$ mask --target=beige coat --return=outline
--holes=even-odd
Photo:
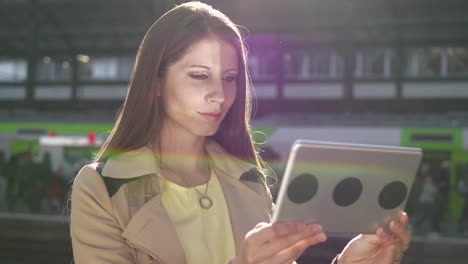
[[[149,148],[142,148],[110,159],[101,164],[91,164],[83,167],[74,180],[72,196],[71,225],[71,234],[74,257],[76,264],[101,263],[152,263],[181,264],[186,262],[183,248],[178,240],[175,228],[162,204],[155,175],[160,174],[153,155]],[[237,254],[241,250],[244,237],[258,222],[269,222],[273,205],[269,191],[260,179],[258,170],[252,165],[236,158],[228,153],[214,141],[207,141],[206,149],[213,161],[214,166],[224,193],[230,216]]]

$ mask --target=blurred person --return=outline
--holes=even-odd
[[[30,213],[34,206],[33,204],[35,196],[34,194],[36,189],[37,183],[37,176],[35,173],[35,164],[33,160],[33,156],[32,151],[28,150],[20,153],[16,164],[16,168],[14,177],[16,200],[14,205],[15,211],[26,213]]]
[[[37,167],[37,170],[39,174],[39,177],[43,186],[45,192],[47,192],[49,188],[51,183],[52,173],[53,173],[52,166],[51,155],[49,152],[45,152],[42,157],[42,159],[39,163]]]
[[[412,224],[415,230],[423,231],[425,233],[429,233],[433,231],[434,220],[435,216],[435,202],[437,193],[437,189],[434,183],[433,173],[431,169],[425,170],[422,176],[423,181],[419,195],[418,206],[419,204],[419,212],[418,216],[414,218],[415,220]]]
[[[7,208],[7,203],[6,198],[7,200],[7,194],[8,182],[6,174],[6,159],[4,151],[0,151],[0,211],[6,210]]]
[[[7,197],[8,211],[15,211],[17,196],[18,198],[18,185],[16,180],[17,170],[18,165],[17,164],[20,157],[20,154],[15,154],[17,155],[12,155],[8,161],[5,167],[4,173],[5,173],[7,181],[7,191],[6,195]]]
[[[415,216],[419,215],[421,212],[419,204],[419,198],[421,194],[422,188],[424,184],[425,176],[430,168],[430,164],[426,161],[422,161],[418,169],[417,174],[409,195],[405,210],[411,218],[410,225],[414,227],[414,222],[418,219]]]
[[[60,167],[52,173],[51,178],[50,186],[48,194],[49,206],[49,211],[54,214],[58,214],[62,212],[62,208],[63,202],[65,198],[64,185],[65,185],[64,180],[64,178],[63,167]]]
[[[463,208],[458,222],[458,231],[459,231],[461,235],[468,236],[468,233],[465,228],[467,219],[468,219],[468,174],[464,172],[458,182],[457,188],[458,192],[462,197],[464,200],[463,204]]]
[[[44,194],[43,192],[40,171],[40,163],[36,162],[36,160],[31,149],[25,155],[24,163],[20,163],[19,172],[20,187],[23,191],[22,197],[26,202],[28,208],[27,210],[32,213],[40,213],[42,204],[41,202]]]
[[[451,164],[449,160],[445,160],[440,163],[439,170],[434,176],[434,184],[437,190],[435,200],[435,207],[433,223],[432,227],[434,231],[439,233],[443,231],[442,226],[443,222],[446,217],[447,210],[449,207],[449,202],[450,180],[450,174]]]
[[[42,212],[49,212],[50,208],[50,203],[51,203],[49,195],[50,190],[52,182],[53,173],[51,159],[51,155],[49,152],[45,152],[42,157],[41,161],[37,165],[37,170],[36,170],[38,178],[37,195],[38,202],[40,203],[40,207]]]
[[[250,98],[245,48],[239,29],[225,15],[209,6],[198,2],[191,2],[174,7],[154,23],[146,34],[139,49],[128,93],[115,126],[92,164],[83,167],[74,180],[71,196],[71,234],[74,256],[76,263],[219,263],[243,264],[248,263],[292,263],[309,247],[325,241],[326,237],[319,224],[306,225],[300,222],[269,223],[273,206],[261,161],[256,153],[250,131]],[[378,227],[375,235],[360,235],[350,241],[334,261],[340,263],[399,263],[410,241],[407,215],[402,212],[398,220],[389,223],[390,234]]]

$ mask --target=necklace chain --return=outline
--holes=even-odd
[[[199,203],[201,207],[202,208],[206,210],[212,207],[213,203],[213,200],[207,195],[208,187],[210,181],[213,168],[212,169],[211,159],[208,158],[209,177],[207,182],[206,185],[204,193],[200,192],[195,186],[190,187],[192,188],[201,196],[199,199]],[[168,170],[173,174],[177,175],[177,173],[166,164],[160,160],[160,162],[166,170]],[[184,179],[182,178],[185,184],[186,183]]]

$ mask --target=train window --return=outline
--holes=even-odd
[[[468,47],[459,47],[455,48],[447,48],[446,52],[447,60],[447,74],[450,76],[468,76]]]
[[[16,132],[17,132],[17,135],[31,135],[36,136],[41,135],[45,135],[47,134],[47,130],[43,128],[18,128]]]
[[[93,56],[82,54],[78,54],[76,57],[78,64],[78,77],[80,80],[91,81],[96,80],[121,81],[125,81],[130,80],[134,65],[134,56]]]
[[[261,51],[253,49],[249,53],[248,59],[247,61],[250,74],[253,80],[276,80],[276,76],[278,76],[279,69],[278,68],[277,57],[277,53],[272,50],[263,50]]]
[[[27,63],[25,59],[7,58],[1,58],[0,61],[0,81],[7,82],[21,82],[26,80],[27,76]]]
[[[442,74],[442,65],[443,49],[439,47],[432,47],[430,48],[412,48],[406,50],[406,65],[405,74],[409,77],[440,77]]]
[[[37,62],[36,77],[38,81],[70,81],[72,76],[72,59],[69,57],[62,57],[42,56]]]
[[[342,57],[334,50],[320,49],[314,50],[302,50],[286,51],[283,55],[283,60],[285,76],[286,79],[299,80],[324,79],[335,79],[342,78],[343,74],[344,65]]]
[[[283,54],[283,58],[284,70],[285,78],[290,79],[306,79],[307,77],[307,72],[301,70],[304,68],[303,63],[303,59],[300,58],[304,56],[302,56],[296,52],[295,53],[291,52],[286,52]]]
[[[454,139],[453,140],[453,135],[449,134],[412,134],[411,137],[411,141],[414,142],[422,142],[441,143],[452,143]]]
[[[362,78],[391,78],[395,71],[395,52],[388,48],[373,48],[366,50],[360,50],[356,52],[356,58],[355,77],[359,79]]]

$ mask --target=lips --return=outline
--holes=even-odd
[[[221,112],[206,112],[204,113],[202,112],[198,113],[200,114],[204,117],[209,120],[213,120],[213,121],[217,120],[221,118],[222,114]]]
[[[217,116],[221,116],[221,112],[207,112],[205,113],[199,113],[203,115]]]

